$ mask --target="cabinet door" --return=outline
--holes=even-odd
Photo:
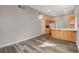
[[[67,35],[68,39],[67,40],[69,41],[76,42],[76,32],[69,31]]]
[[[58,31],[54,31],[54,38],[58,39],[59,38],[58,34],[60,33]]]
[[[58,39],[62,39],[61,31],[57,30],[52,30],[52,32],[51,36],[54,38]]]
[[[56,34],[57,35],[57,39],[62,39],[62,31],[58,30]]]
[[[45,34],[49,34],[49,28],[46,28],[45,30]]]
[[[75,16],[70,16],[69,18],[70,24],[75,24]]]
[[[56,38],[56,30],[51,30],[51,36],[54,38]]]
[[[62,38],[63,40],[67,40],[68,39],[67,34],[68,36],[67,31],[62,31]]]

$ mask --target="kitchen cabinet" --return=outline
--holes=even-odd
[[[69,16],[69,23],[71,28],[75,28],[76,22],[76,17],[74,16]]]
[[[56,39],[69,41],[76,42],[76,32],[74,31],[62,30],[51,30],[51,36]]]
[[[54,38],[58,39],[62,39],[62,36],[61,31],[57,30],[52,30],[51,32],[51,36]]]
[[[49,24],[51,23],[55,23],[55,20],[53,19],[48,18],[46,19],[45,20],[45,34],[51,34],[51,30]]]
[[[49,34],[48,35],[50,34],[50,29],[49,28],[45,28],[45,34]]]
[[[76,42],[76,32],[75,31],[71,32],[73,31],[68,31],[67,34],[68,40],[71,41]]]
[[[60,29],[56,27],[55,29],[53,25],[54,24],[55,25],[56,24],[56,20],[54,19],[48,19],[50,18],[46,19],[45,20],[45,34],[47,34],[51,36],[56,39],[63,40],[67,41],[76,42],[76,31],[72,31],[74,29],[71,28],[71,27],[74,27],[75,23],[75,16],[70,16],[69,18],[69,22],[70,26],[71,26],[70,29],[72,29],[72,30],[66,30],[65,31],[65,27],[63,31],[63,29]],[[51,24],[52,24],[52,27],[48,26]],[[63,24],[63,26],[64,26],[64,25]]]
[[[75,16],[69,16],[69,20],[70,24],[75,24]]]

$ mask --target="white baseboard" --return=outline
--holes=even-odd
[[[33,36],[29,37],[31,38],[26,38],[26,39],[14,42],[13,42],[0,46],[0,48],[4,47],[15,44],[23,41],[31,39],[37,37],[41,36],[42,34],[41,35]]]
[[[77,46],[78,50],[79,52],[79,46]]]

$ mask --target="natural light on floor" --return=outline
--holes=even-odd
[[[57,45],[49,42],[45,42],[38,46],[39,47],[44,47],[51,46],[55,46]]]

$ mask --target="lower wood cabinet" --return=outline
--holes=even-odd
[[[54,38],[64,40],[69,41],[76,42],[76,32],[74,31],[62,30],[51,30],[51,36]]]
[[[76,32],[74,31],[68,31],[67,36],[69,41],[77,42],[76,41]]]
[[[51,36],[57,39],[62,39],[62,36],[60,31],[52,30],[51,32]]]
[[[48,35],[50,34],[50,29],[49,28],[45,28],[45,34],[49,34]]]

